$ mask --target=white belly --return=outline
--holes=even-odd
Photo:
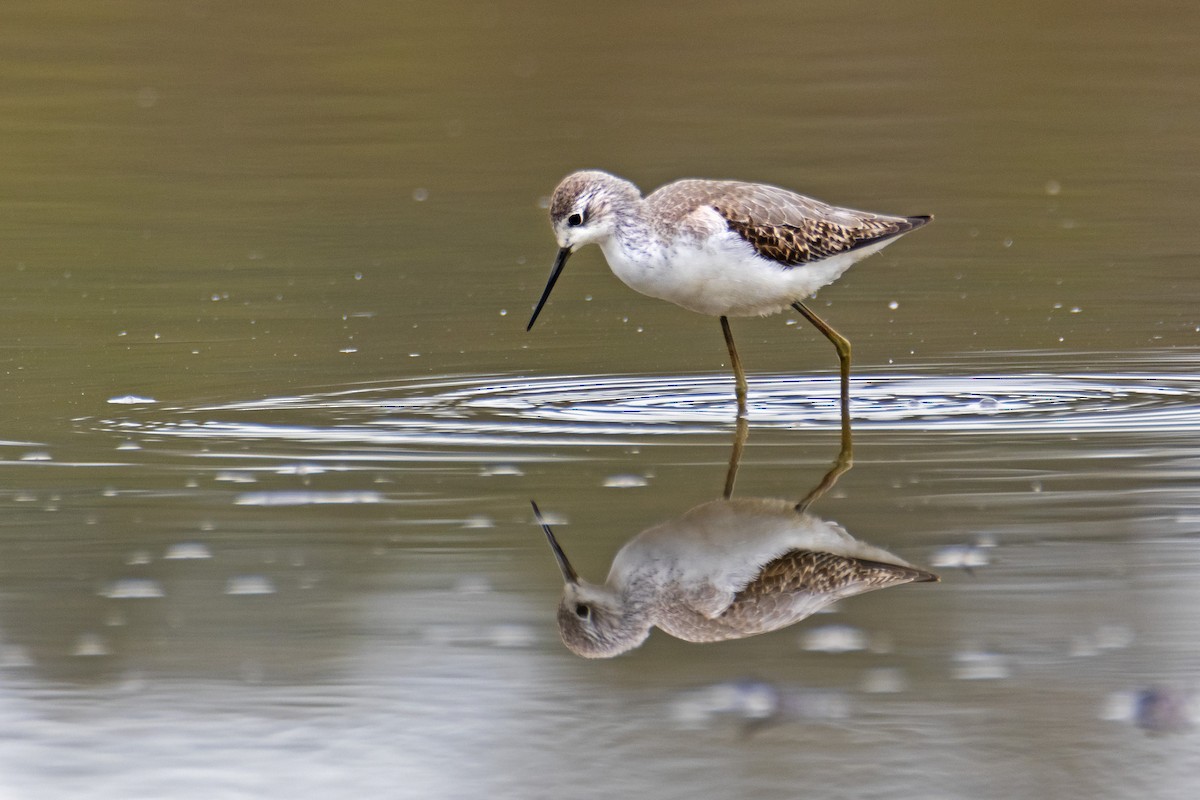
[[[669,301],[687,309],[706,315],[755,316],[776,313],[809,296],[835,280],[853,264],[885,246],[890,240],[812,263],[786,267],[759,257],[747,243],[731,233],[692,243],[680,244],[650,253],[643,251],[630,253],[614,240],[602,245],[610,268],[625,284],[645,295]]]

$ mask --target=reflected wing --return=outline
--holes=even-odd
[[[938,575],[914,567],[853,558],[815,551],[795,550],[784,554],[765,565],[756,578],[735,595],[733,601],[721,615],[721,619],[742,628],[753,626],[765,631],[793,623],[841,598],[905,583],[939,581]]]

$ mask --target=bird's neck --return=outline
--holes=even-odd
[[[621,264],[635,264],[644,268],[654,266],[662,259],[664,248],[654,228],[647,220],[642,212],[642,200],[636,202],[620,209],[615,216],[616,223],[611,236],[600,244],[603,251],[610,265],[616,267]]]
[[[649,626],[652,622],[656,610],[661,604],[664,587],[670,582],[671,576],[662,573],[655,564],[649,563],[620,576],[610,576],[610,584],[620,599],[624,619],[631,625]]]

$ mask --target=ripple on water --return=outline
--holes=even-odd
[[[663,435],[726,433],[735,413],[732,379],[722,375],[692,376],[572,376],[529,379],[506,376],[486,376],[384,385],[192,407],[132,409],[129,417],[102,419],[101,426],[126,436],[135,431],[160,437],[273,440],[316,443],[490,447],[512,445],[628,444]],[[1108,374],[1062,375],[1024,374],[940,375],[905,374],[856,376],[851,389],[855,429],[910,430],[934,429],[975,433],[1200,431],[1200,376],[1177,374]],[[751,380],[750,417],[755,428],[835,429],[839,423],[838,380],[831,376],[756,376]]]

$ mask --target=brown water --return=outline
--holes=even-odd
[[[1137,728],[1132,698],[1153,687],[1185,701],[1196,684],[1200,553],[1200,249],[1198,13],[1189,6],[924,4],[579,7],[564,3],[247,5],[65,2],[8,8],[0,33],[7,87],[0,116],[4,408],[0,433],[0,797],[406,797],[1194,797],[1200,782],[1195,732]],[[642,648],[609,662],[583,661],[560,645],[554,621],[560,578],[528,506],[538,500],[582,574],[598,580],[630,535],[720,494],[733,433],[733,390],[717,322],[632,293],[609,274],[597,250],[576,255],[532,334],[523,329],[555,252],[542,204],[559,177],[578,167],[605,167],[647,187],[688,175],[772,181],[841,204],[938,218],[820,293],[814,307],[855,343],[856,467],[812,510],[861,538],[942,573],[944,580],[862,596],[780,633],[703,647],[654,633]],[[801,321],[784,316],[734,322],[751,381],[751,429],[737,494],[801,498],[837,454],[833,350]],[[858,650],[823,653],[811,637],[822,633]]]

